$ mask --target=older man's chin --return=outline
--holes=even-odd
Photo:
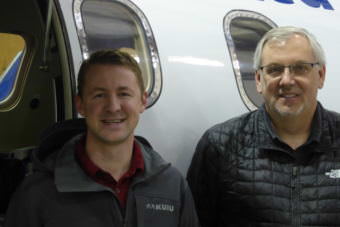
[[[284,107],[276,105],[274,109],[275,112],[279,115],[283,117],[296,117],[300,115],[303,111],[305,109],[305,105],[301,105],[297,108],[291,108],[284,106]]]

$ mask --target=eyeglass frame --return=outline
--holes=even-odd
[[[263,66],[260,66],[259,69],[260,70],[267,75],[268,75],[274,78],[280,77],[284,73],[286,68],[288,68],[290,74],[296,76],[296,75],[301,76],[305,75],[313,69],[315,65],[320,65],[320,63],[318,62],[301,62],[292,64],[288,65],[276,64],[271,64]],[[279,74],[277,76],[266,73],[263,69],[270,66],[274,66],[274,65],[278,67],[283,67],[283,71]],[[310,65],[311,67],[309,71],[308,72],[300,73],[298,74],[293,71],[295,70],[292,70],[293,66],[297,66],[295,65]]]

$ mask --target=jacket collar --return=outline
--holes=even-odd
[[[334,137],[333,133],[332,133],[330,120],[331,120],[325,110],[319,102],[312,121],[311,133],[306,143],[301,147],[312,147],[312,152],[325,152],[324,147],[329,147],[332,145],[332,141]],[[257,121],[256,119],[258,125],[256,133],[256,137],[257,145],[260,149],[273,150],[277,150],[286,151],[291,149],[288,145],[281,141],[277,134],[275,132],[272,125],[270,117],[265,108],[263,104],[259,109],[257,113]]]
[[[83,135],[78,135],[72,139],[60,150],[56,159],[54,173],[55,179],[55,183],[58,191],[63,192],[79,192],[102,191],[111,191],[111,189],[95,182],[91,178],[87,176],[79,165],[75,158],[74,152],[75,150],[75,146],[81,137]],[[143,145],[144,144],[138,143],[141,147],[145,165],[145,170],[142,174],[138,174],[134,177],[132,182],[132,186],[140,182],[145,181],[155,175],[156,175],[171,165],[165,162],[157,153],[150,148]]]

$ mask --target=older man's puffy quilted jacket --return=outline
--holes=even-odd
[[[340,115],[324,109],[319,103],[312,124],[312,131],[308,141],[297,149],[293,150],[276,136],[271,126],[270,120],[263,107],[258,110],[214,126],[205,133],[199,143],[188,173],[188,180],[193,193],[201,223],[203,227],[237,226],[278,226],[282,227],[289,226],[313,227],[318,226],[340,226]]]

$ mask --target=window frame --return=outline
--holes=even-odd
[[[146,45],[146,49],[149,51],[148,56],[150,57],[150,61],[151,79],[150,78],[151,83],[150,87],[146,90],[148,94],[147,108],[149,108],[156,103],[160,96],[162,89],[162,76],[160,60],[157,47],[151,27],[145,15],[135,4],[130,1],[126,0],[116,0],[112,2],[118,4],[124,7],[129,11],[135,14],[139,24],[144,33]],[[74,0],[73,7],[73,11],[76,27],[81,49],[83,59],[87,59],[89,56],[89,51],[86,39],[87,35],[86,34],[82,17],[81,9],[82,5],[85,0]]]
[[[30,38],[26,35],[19,33],[14,33],[4,32],[3,34],[8,33],[6,34],[11,34],[19,36],[23,39],[24,43],[24,47],[21,51],[22,56],[20,57],[21,59],[17,69],[15,81],[13,82],[13,86],[10,92],[7,97],[0,101],[0,112],[6,112],[10,111],[16,107],[22,98],[23,92],[27,78],[28,71],[30,64],[32,60],[32,46],[31,38]]]
[[[273,28],[278,26],[274,22],[267,17],[257,12],[245,10],[232,10],[226,14],[224,18],[223,23],[224,32],[232,64],[238,90],[242,100],[246,106],[250,111],[255,110],[258,108],[252,100],[248,95],[243,83],[243,80],[241,72],[241,68],[242,62],[241,63],[238,57],[234,41],[234,37],[232,37],[231,32],[231,24],[234,19],[239,18],[250,18],[259,21],[268,25]],[[253,62],[250,63],[253,65]],[[254,82],[255,84],[255,79]]]

